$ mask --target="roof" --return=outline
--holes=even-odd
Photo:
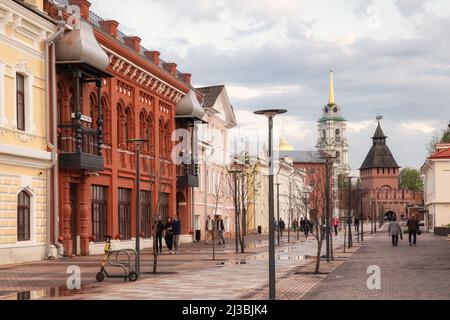
[[[378,124],[377,128],[373,137],[373,139],[386,138],[387,138],[384,133],[382,129],[380,124]]]
[[[204,99],[203,106],[205,108],[212,108],[220,95],[224,88],[224,85],[220,85],[216,86],[212,86],[200,88],[196,89],[204,95]]]
[[[380,124],[378,126],[373,137],[373,144],[364,161],[360,169],[361,170],[369,169],[374,168],[400,168],[392,154],[389,148],[386,144],[386,138],[387,138],[384,134]]]
[[[446,149],[441,150],[432,154],[429,158],[430,159],[450,159],[450,148],[446,148]]]
[[[181,72],[177,70],[176,75],[172,75],[167,69],[167,64],[164,60],[160,59],[160,63],[156,64],[150,59],[145,56],[145,52],[150,50],[141,45],[141,51],[136,53],[142,58],[146,60],[146,61],[155,65],[166,72],[166,74],[170,76],[175,78],[183,83],[188,84],[184,79]],[[100,24],[101,21],[105,20],[93,12],[89,10],[89,20],[88,22],[100,30],[102,30]],[[125,42],[126,34],[119,30],[118,29],[118,34],[116,38],[122,45],[126,46]],[[66,7],[70,5],[70,0],[54,0],[58,3]]]
[[[323,157],[322,159],[321,153],[317,151],[280,151],[279,154],[279,158],[288,157],[292,159],[294,163],[325,163],[326,161]]]

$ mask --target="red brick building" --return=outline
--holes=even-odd
[[[133,247],[136,234],[135,198],[136,162],[136,144],[128,140],[148,138],[150,143],[141,145],[140,169],[141,187],[139,191],[141,226],[141,237],[147,239],[151,237],[152,221],[158,212],[164,218],[179,213],[182,226],[182,234],[188,237],[192,231],[192,221],[190,205],[191,187],[196,186],[196,171],[177,169],[171,158],[173,148],[172,133],[176,128],[177,106],[184,97],[195,102],[202,95],[191,92],[190,75],[178,72],[176,63],[167,63],[160,59],[160,52],[150,51],[141,46],[141,39],[136,36],[127,36],[118,30],[119,22],[112,20],[103,20],[89,10],[90,4],[87,0],[73,0],[69,3],[80,6],[82,18],[80,28],[65,32],[64,37],[56,42],[56,109],[58,113],[58,149],[59,153],[58,198],[59,205],[54,214],[59,214],[59,233],[65,255],[101,253],[106,234],[121,239],[116,245],[122,247]],[[58,10],[46,0],[45,9],[52,17],[57,18]],[[178,126],[186,126],[187,114],[183,114],[184,121]],[[150,246],[151,242],[143,239],[143,246]],[[64,5],[70,4],[61,0]]]
[[[387,136],[383,133],[380,122],[372,139],[373,144],[365,160],[360,169],[361,187],[363,191],[363,208],[364,216],[368,217],[372,216],[377,219],[388,219],[394,215],[399,219],[407,216],[407,206],[414,205],[423,205],[423,193],[399,189],[399,182],[400,168],[386,143]]]

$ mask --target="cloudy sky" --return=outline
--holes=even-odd
[[[225,84],[236,111],[241,130],[266,128],[266,120],[252,116],[252,110],[270,107],[282,107],[289,110],[288,115],[276,119],[276,129],[280,135],[283,131],[295,148],[306,150],[313,149],[317,138],[317,122],[328,99],[328,70],[331,65],[335,70],[335,97],[348,121],[349,159],[353,169],[359,168],[371,144],[370,138],[375,130],[377,114],[384,114],[383,125],[390,147],[400,166],[420,167],[427,154],[426,145],[431,138],[445,128],[450,118],[450,6],[449,0],[314,0],[134,0],[92,0],[92,10],[102,17],[118,20],[123,33],[141,36],[144,47],[161,51],[163,60],[176,62],[180,71],[192,73],[195,86]]]

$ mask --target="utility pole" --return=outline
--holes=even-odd
[[[348,248],[350,249],[352,246],[352,234],[351,227],[352,223],[351,208],[351,191],[352,187],[351,182],[353,177],[348,177],[348,223],[347,221],[348,227]]]

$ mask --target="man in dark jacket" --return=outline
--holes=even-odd
[[[419,230],[419,223],[415,215],[413,215],[408,219],[407,223],[409,234],[409,245],[415,247],[417,242],[417,234]]]
[[[172,224],[173,236],[173,243],[175,251],[175,254],[179,253],[178,252],[178,247],[181,231],[181,223],[179,219],[178,215],[176,215]]]
[[[217,219],[217,231],[219,243],[220,246],[223,242],[223,245],[225,245],[224,234],[225,229],[224,228],[224,224],[223,220],[221,216],[220,215]]]
[[[162,221],[161,217],[160,216],[157,218],[156,231],[156,242],[157,253],[160,254],[162,253],[162,241],[164,228],[164,224]]]

